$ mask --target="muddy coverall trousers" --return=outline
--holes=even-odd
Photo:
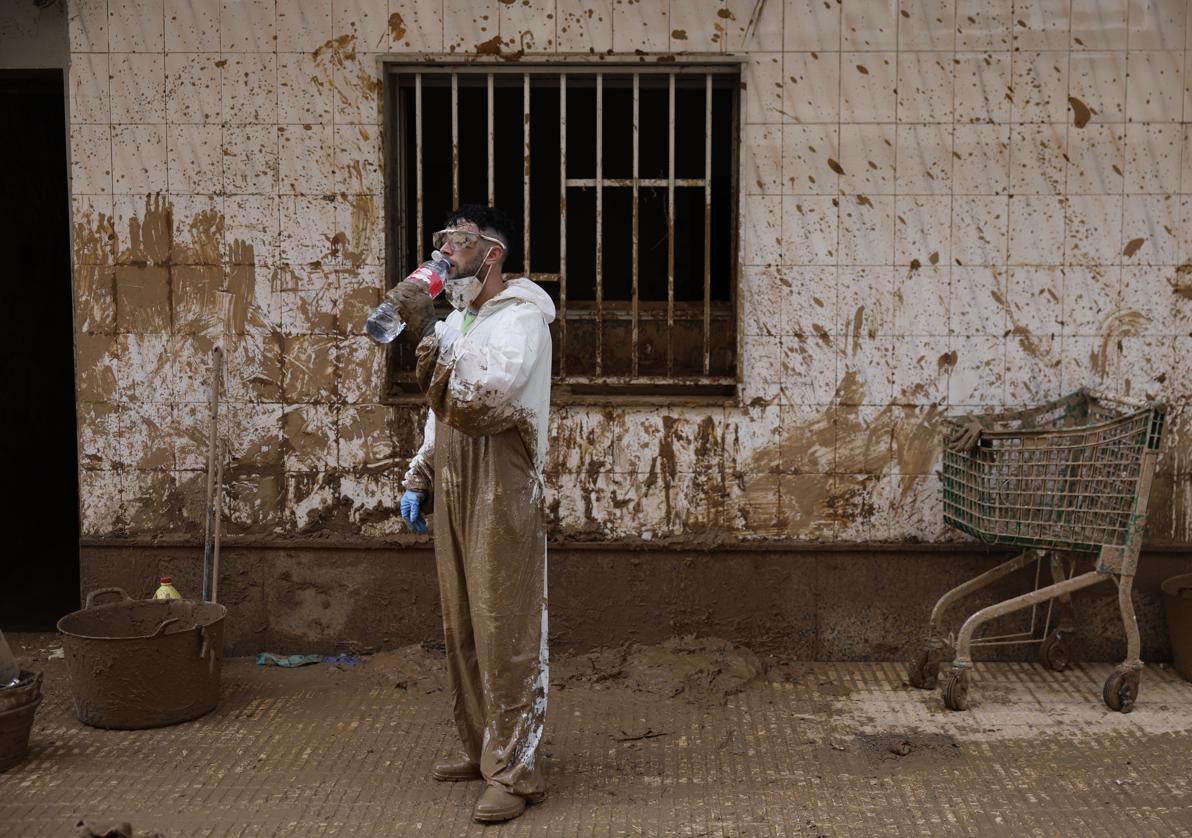
[[[471,436],[439,420],[436,424],[435,453],[435,552],[442,604],[449,680],[455,721],[466,757],[478,764],[486,781],[534,801],[545,792],[540,749],[544,726],[548,685],[545,515],[541,482],[521,435],[515,427],[490,436]]]

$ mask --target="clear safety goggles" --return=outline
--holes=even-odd
[[[473,231],[456,228],[447,228],[432,233],[432,244],[436,249],[440,249],[448,242],[457,249],[471,246],[479,240],[484,240],[503,247],[503,243],[499,239]]]

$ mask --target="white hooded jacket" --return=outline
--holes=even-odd
[[[463,334],[464,312],[454,310],[418,347],[418,378],[431,406],[421,446],[412,460],[403,481],[406,488],[430,494],[433,488],[435,423],[440,420],[471,436],[492,435],[517,426],[540,477],[545,463],[553,349],[548,325],[555,319],[555,306],[545,291],[526,277],[508,281],[506,289],[482,305],[467,335]]]

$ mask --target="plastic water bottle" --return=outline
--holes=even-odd
[[[0,631],[0,689],[15,686],[20,678],[20,668],[10,648],[5,639],[2,631]]]
[[[395,303],[395,287],[386,296],[385,300],[371,313],[366,322],[366,331],[373,340],[380,344],[388,344],[398,337],[404,330],[406,325],[397,310]],[[426,261],[402,281],[420,282],[432,298],[437,297],[442,291],[451,264],[437,250],[432,252],[432,260]]]
[[[181,599],[181,595],[177,589],[172,585],[172,577],[168,576],[160,578],[160,585],[153,597],[154,600],[177,600]]]

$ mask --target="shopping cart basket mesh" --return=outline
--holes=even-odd
[[[989,543],[1096,552],[1102,546],[1123,546],[1139,522],[1137,504],[1145,452],[1159,447],[1165,410],[1159,403],[1141,406],[1082,390],[1057,401],[1025,411],[975,416],[984,429],[977,447],[961,454],[944,448],[942,478],[944,521],[949,525]],[[965,417],[951,417],[943,422],[945,440],[956,433]]]

